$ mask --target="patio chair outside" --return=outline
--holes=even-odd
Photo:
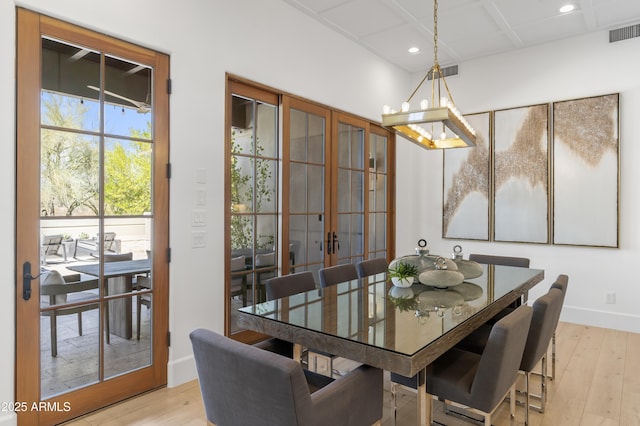
[[[81,254],[79,250],[88,252],[89,255],[93,257],[99,257],[99,250],[98,241],[100,240],[99,235],[91,239],[78,239],[76,243],[76,250],[74,256],[75,257]],[[116,253],[116,239],[115,241],[116,233],[114,232],[105,232],[103,241],[104,253]]]
[[[50,235],[43,237],[41,248],[42,258],[43,263],[48,263],[48,256],[58,256],[63,258],[66,263],[67,257],[66,247],[63,243],[63,235]],[[62,254],[60,254],[60,249],[62,249]]]

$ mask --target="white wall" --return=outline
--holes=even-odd
[[[14,5],[11,1],[0,0],[0,144],[1,142],[0,168],[3,172],[2,183],[0,187],[0,200],[15,200],[15,164],[15,43],[15,22]],[[4,347],[0,352],[0,402],[7,402],[14,401],[14,353],[13,349],[15,340],[14,319],[15,274],[14,259],[14,243],[15,203],[5,201],[14,208],[0,209],[0,234],[5,236],[0,247],[0,283],[4,297],[0,298],[0,323],[5,325],[0,328],[0,340]],[[14,418],[11,413],[0,412],[0,425],[12,424]]]
[[[620,120],[621,162],[620,249],[477,242],[442,239],[442,152],[420,152],[408,143],[398,145],[398,162],[407,157],[411,167],[398,167],[398,185],[410,185],[412,192],[398,191],[397,255],[412,252],[419,236],[430,241],[431,253],[450,255],[454,245],[460,243],[467,255],[474,252],[530,257],[532,267],[545,269],[546,280],[531,292],[531,300],[545,292],[559,273],[569,274],[570,284],[562,316],[562,320],[597,326],[640,332],[640,317],[638,313],[640,290],[636,269],[640,256],[640,237],[637,219],[640,215],[639,168],[636,161],[640,156],[640,82],[637,71],[640,67],[640,38],[609,44],[607,31],[462,64],[460,76],[446,79],[461,111],[469,113],[620,92]],[[399,208],[406,203],[415,206],[420,212],[403,213]],[[606,292],[616,292],[616,304],[605,304]],[[408,215],[411,220],[400,220]]]
[[[171,243],[174,255],[171,267],[170,329],[173,334],[169,370],[170,387],[195,377],[188,334],[195,327],[223,329],[223,181],[224,93],[225,71],[347,111],[377,120],[383,104],[400,103],[411,90],[410,77],[277,0],[244,0],[208,2],[201,0],[153,0],[88,2],[81,0],[19,0],[16,4],[169,53],[174,92],[171,97],[171,159],[174,174],[171,183]],[[639,178],[633,161],[640,156],[637,117],[640,112],[640,92],[634,70],[638,70],[640,39],[608,45],[605,32],[511,54],[460,64],[461,77],[447,79],[462,112],[474,112],[620,91],[622,156],[621,249],[595,249],[461,241],[466,253],[478,251],[531,257],[533,267],[545,268],[548,281],[560,273],[570,274],[570,286],[563,319],[588,324],[639,331],[637,307],[639,293],[634,265],[640,254],[640,238],[636,221],[640,207],[634,184]],[[442,153],[425,151],[399,140],[397,181],[399,188],[411,188],[397,191],[397,254],[412,252],[418,238],[428,238],[433,252],[447,254],[458,241],[441,240]],[[15,200],[14,185],[15,101],[14,97],[15,31],[14,0],[0,0],[0,139],[4,144],[0,167],[5,172],[0,197]],[[195,206],[196,169],[206,169],[207,212],[207,248],[191,249],[190,212]],[[14,294],[14,208],[0,211],[1,234],[6,236],[0,247],[0,261],[5,293]],[[13,350],[0,352],[0,401],[13,401]],[[0,298],[1,342],[14,340],[14,303],[11,297]],[[617,305],[604,305],[605,291],[617,292]],[[13,424],[16,418],[0,412],[0,424]]]
[[[245,0],[223,1],[185,0],[112,0],[108,1],[58,0],[0,0],[0,139],[4,144],[0,167],[4,172],[0,193],[3,199],[14,200],[14,139],[15,4],[171,54],[171,76],[173,80],[173,93],[171,97],[171,157],[173,176],[171,183],[171,243],[173,255],[170,271],[170,329],[172,333],[172,345],[170,351],[169,386],[195,378],[188,333],[196,327],[206,327],[222,332],[224,323],[223,276],[223,203],[225,71],[350,112],[369,118],[379,119],[382,104],[400,101],[408,91],[409,76],[312,20],[279,0]],[[0,299],[1,342],[14,341],[14,217],[13,208],[0,211],[0,221],[4,243],[0,245],[0,261],[5,293],[13,296]],[[207,247],[202,249],[191,249],[191,211],[195,206],[196,172],[199,168],[206,171],[206,189]],[[13,350],[0,352],[0,401],[13,401]],[[16,418],[7,413],[0,413],[0,424],[13,424]]]

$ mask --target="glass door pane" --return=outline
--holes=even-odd
[[[231,101],[232,105],[230,140],[230,200],[231,205],[230,228],[230,275],[228,279],[230,302],[230,334],[242,331],[236,323],[235,314],[238,307],[254,304],[266,300],[265,281],[278,274],[279,264],[278,260],[280,232],[279,201],[279,186],[278,106],[274,104],[238,94],[234,94]]]
[[[380,135],[372,132],[370,133],[369,142],[368,187],[369,191],[368,195],[369,201],[368,211],[369,221],[368,225],[369,229],[368,254],[367,259],[378,258],[387,258],[387,231],[388,209],[387,205],[388,195],[388,139],[386,135]]]
[[[152,332],[150,312],[153,286],[150,272],[153,222],[152,185],[154,139],[150,103],[152,80],[152,69],[46,37],[42,41],[41,130],[40,147],[40,191],[41,281],[40,320],[41,399],[45,399],[151,365],[152,361]]]
[[[337,207],[336,211],[337,217],[337,263],[355,263],[364,258],[364,220],[365,216],[364,193],[364,183],[365,173],[364,169],[365,157],[365,128],[339,121],[337,147],[338,152],[337,171]]]
[[[324,266],[325,258],[324,252],[325,248],[324,236],[325,222],[325,190],[326,168],[325,160],[326,144],[326,130],[327,120],[325,116],[292,108],[290,109],[289,132],[290,136],[289,143],[290,154],[289,163],[289,234],[290,272],[299,272],[307,270],[316,271]]]

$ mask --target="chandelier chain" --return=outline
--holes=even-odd
[[[438,60],[437,56],[438,52],[438,0],[434,0],[434,29],[433,34],[434,34],[433,38],[434,42],[434,65],[438,65]]]

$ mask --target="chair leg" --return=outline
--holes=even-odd
[[[397,415],[397,384],[392,382],[390,386],[391,396],[392,401],[393,419],[393,425],[395,426],[396,425]]]
[[[552,370],[550,378],[550,380],[554,380],[554,379],[556,375],[556,333],[554,332],[552,336],[552,358],[551,362],[552,366],[551,370]]]
[[[530,397],[530,372],[525,372],[524,374],[525,388],[525,422],[524,421],[525,426],[529,426],[529,419]]]
[[[81,336],[83,335],[82,324],[82,313],[80,312],[79,311],[77,315],[78,317],[78,332],[79,336]]]
[[[137,319],[137,339],[139,342],[140,338],[140,334],[141,318],[141,309],[142,305],[141,300],[141,296],[137,294],[137,313],[136,311]]]
[[[542,367],[541,384],[541,393],[540,397],[541,403],[540,412],[544,413],[545,409],[545,404],[547,396],[547,386],[546,382],[547,374],[547,356],[546,354],[542,356],[542,361],[541,369]]]
[[[245,274],[242,279],[242,295],[243,307],[246,307],[247,305],[247,277]]]
[[[57,323],[55,311],[51,311],[50,322],[50,327],[51,349],[51,356],[56,358],[57,354]]]
[[[107,301],[104,305],[104,319],[105,325],[106,343],[110,345],[110,335],[109,314],[109,302]]]
[[[509,393],[510,393],[509,403],[510,405],[510,425],[511,423],[512,425],[515,420],[516,400],[516,392],[515,383],[511,388]],[[488,424],[491,425],[491,423]]]

